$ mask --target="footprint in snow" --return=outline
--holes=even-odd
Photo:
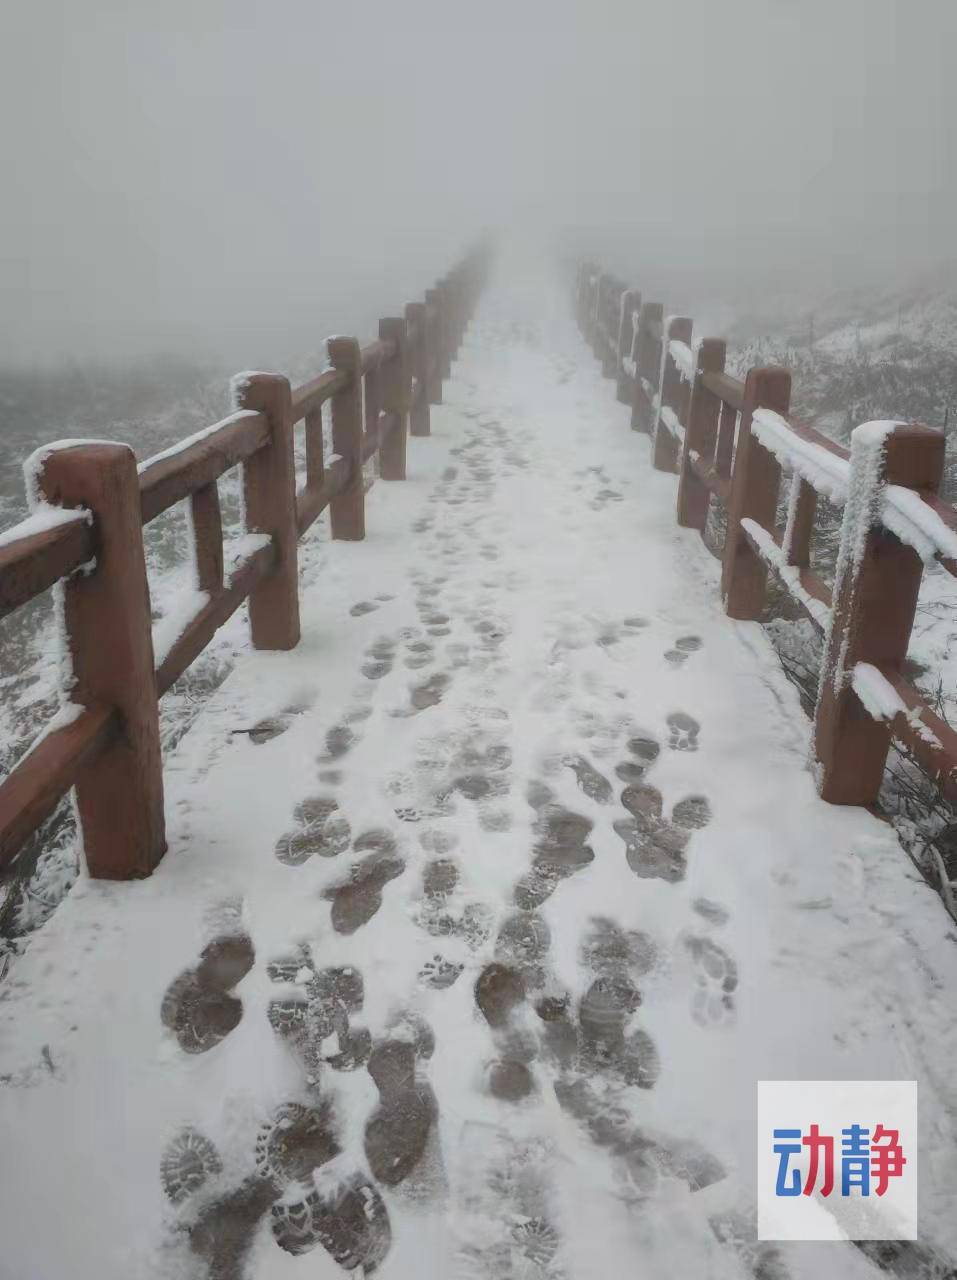
[[[698,750],[698,739],[701,726],[693,717],[683,712],[675,712],[666,717],[669,730],[669,746],[671,750],[693,752]]]
[[[492,926],[492,912],[481,902],[464,902],[459,892],[460,870],[456,860],[447,856],[438,856],[427,862],[422,874],[422,898],[413,915],[415,922],[433,937],[460,938],[473,950],[484,944],[490,935]],[[450,980],[434,981],[430,985],[448,986],[454,982],[463,967],[459,965],[448,967],[440,966],[437,972]],[[423,839],[423,846],[430,850],[447,853],[451,846],[441,839]],[[438,832],[423,832],[423,837],[445,835]]]
[[[351,839],[351,827],[347,819],[338,812],[338,803],[334,798],[326,796],[312,796],[301,802],[297,807],[294,814],[295,828],[281,836],[275,848],[275,856],[284,865],[299,866],[315,854],[321,857],[335,857],[347,849]]]
[[[216,937],[203,948],[197,965],[184,971],[169,986],[163,998],[160,1013],[162,1022],[175,1036],[181,1048],[189,1054],[205,1053],[222,1041],[241,1021],[243,1010],[242,1000],[230,992],[253,967],[255,956],[252,940],[241,930],[237,919],[234,929]]]
[[[369,848],[374,850],[350,868],[346,878],[339,883],[323,890],[321,897],[332,902],[331,921],[335,930],[342,934],[351,934],[373,917],[381,907],[383,888],[388,882],[402,874],[405,868],[405,861],[395,853],[395,840],[388,831],[373,830],[365,833],[356,840],[354,847],[357,851]]]
[[[366,660],[362,667],[362,673],[367,679],[374,680],[381,679],[390,673],[393,667],[396,643],[391,637],[381,637],[369,647],[365,654]]]
[[[656,788],[643,781],[625,786],[621,796],[621,803],[631,817],[617,820],[612,826],[625,844],[627,864],[640,878],[658,878],[673,882],[682,881],[686,872],[686,850],[693,830],[702,828],[710,821],[711,811],[707,797],[695,795],[684,798],[673,807],[671,821],[664,819],[662,796]]]
[[[267,1007],[267,1017],[272,1028],[298,1057],[306,1073],[306,1084],[315,1089],[324,1066],[339,1071],[351,1071],[364,1064],[371,1051],[371,1035],[366,1027],[352,1021],[363,1009],[364,989],[362,974],[352,966],[332,967],[315,970],[308,947],[302,946],[287,956],[277,958],[266,967],[269,978],[284,990],[272,998]]]
[[[392,1187],[404,1182],[423,1160],[438,1112],[435,1096],[429,1084],[418,1074],[419,1057],[431,1055],[431,1045],[425,1055],[418,1053],[419,1046],[404,1039],[390,1038],[377,1043],[368,1061],[367,1068],[379,1092],[379,1102],[366,1124],[364,1142],[366,1158],[371,1172],[378,1181]]]
[[[706,1027],[726,1025],[734,1021],[735,1013],[734,993],[738,985],[738,974],[736,962],[725,950],[710,938],[694,935],[686,935],[683,940],[684,947],[692,962],[696,984],[691,1006],[693,1019],[700,1025]]]
[[[691,653],[695,652],[703,646],[700,637],[689,635],[677,639],[673,648],[665,652],[664,657],[671,665],[680,666],[687,660]]]
[[[594,849],[586,842],[593,826],[592,820],[547,800],[540,807],[535,829],[536,836],[531,867],[517,884],[514,891],[515,905],[525,910],[532,910],[542,905],[553,893],[560,882],[588,866],[594,859]]]
[[[252,1168],[237,1187],[224,1186],[221,1159],[210,1140],[194,1129],[185,1129],[172,1138],[161,1159],[160,1175],[165,1192],[178,1211],[180,1229],[187,1234],[192,1252],[205,1262],[208,1280],[233,1280],[241,1274],[262,1220],[268,1213],[274,1242],[286,1252],[297,1256],[322,1245],[335,1261],[348,1269],[362,1268],[370,1276],[389,1253],[391,1233],[388,1211],[373,1181],[357,1172],[340,1179],[326,1175],[325,1167],[340,1154],[340,1136],[327,1100],[312,1106],[294,1102],[281,1105],[257,1133]]]

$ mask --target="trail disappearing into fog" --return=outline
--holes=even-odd
[[[2,1127],[19,1161],[0,1208],[3,1276],[333,1278],[345,1267],[392,1278],[791,1277],[876,1277],[877,1267],[852,1245],[830,1248],[754,1244],[753,1130],[757,1079],[917,1078],[921,1092],[923,1169],[945,1160],[954,1142],[957,964],[937,899],[922,884],[888,828],[866,813],[821,804],[806,766],[806,721],[762,630],[722,615],[715,567],[695,535],[674,526],[674,477],[658,474],[552,291],[515,298],[499,287],[483,303],[427,440],[409,440],[409,481],[373,486],[366,542],[333,544],[303,603],[303,640],[295,652],[246,655],[166,762],[171,851],[150,881],[123,886],[82,880],[15,965],[0,1009]],[[957,1254],[947,1186],[922,1181],[922,1230]],[[906,1276],[934,1275],[925,1245],[905,1250]]]

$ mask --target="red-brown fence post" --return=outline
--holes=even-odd
[[[631,428],[650,434],[654,422],[653,399],[657,393],[660,370],[661,342],[657,335],[663,322],[663,303],[645,302],[641,306],[635,346],[636,352],[636,380],[632,405]]]
[[[587,261],[582,264],[582,272],[580,284],[579,307],[579,329],[584,341],[591,343],[594,308],[594,290],[595,268],[593,263]]]
[[[438,326],[440,361],[440,380],[444,382],[450,378],[451,372],[452,346],[451,313],[451,291],[447,279],[443,278],[437,282],[436,288],[438,301],[438,310],[439,322]]]
[[[827,637],[814,722],[814,752],[818,789],[823,799],[835,804],[866,805],[877,800],[891,736],[889,721],[874,719],[865,709],[851,687],[851,677],[858,662],[900,675],[906,654],[922,575],[922,562],[917,552],[881,526],[881,509],[884,484],[936,491],[943,471],[945,440],[942,433],[917,424],[896,424],[880,444],[884,424],[866,424],[852,432],[849,493],[843,519],[841,550],[835,575],[831,621]],[[878,472],[875,477],[875,452],[880,450]]]
[[[593,310],[591,321],[591,342],[593,353],[597,359],[603,360],[603,312],[605,293],[609,279],[608,275],[598,272],[592,300]]]
[[[680,341],[690,346],[692,331],[692,320],[687,317],[670,317],[663,338],[658,410],[654,417],[653,450],[652,464],[655,469],[670,472],[677,472],[681,444],[663,418],[664,410],[670,411],[683,428],[683,407],[686,402],[685,387],[678,364],[670,351],[670,341]]]
[[[330,518],[332,538],[343,540],[362,540],[365,536],[365,498],[362,461],[363,421],[361,355],[358,340],[350,337],[330,337],[327,342],[330,363],[335,369],[349,372],[350,377],[348,385],[331,399],[332,451],[344,459],[349,469],[349,483],[330,501]]]
[[[705,338],[698,348],[694,383],[692,389],[680,462],[677,501],[677,521],[680,526],[704,531],[706,525],[711,493],[692,467],[691,455],[695,454],[708,464],[714,464],[721,400],[705,387],[701,374],[708,372],[722,373],[725,367],[726,345],[722,339]]]
[[[585,262],[578,262],[578,267],[574,276],[574,320],[578,326],[578,333],[585,334],[585,298],[586,266]]]
[[[406,321],[401,318],[384,318],[379,323],[379,339],[386,341],[394,341],[397,353],[383,364],[380,374],[380,388],[383,412],[398,414],[398,420],[380,447],[380,475],[383,480],[404,480],[406,476],[406,447],[411,379]]]
[[[430,419],[428,389],[426,316],[426,307],[424,303],[408,303],[405,311],[409,332],[409,354],[411,373],[415,380],[414,396],[412,400],[409,429],[412,437],[430,436]]]
[[[616,365],[618,346],[616,339],[614,348],[608,339],[611,329],[609,322],[611,315],[615,315],[616,323],[620,313],[620,300],[623,290],[614,277],[607,276],[605,286],[602,313],[599,326],[600,356],[603,376],[609,378],[617,378],[618,371]],[[617,326],[615,330],[617,339],[618,331]],[[619,298],[616,303],[616,293]]]
[[[791,372],[783,368],[753,368],[747,374],[733,467],[722,572],[721,589],[727,615],[740,620],[758,620],[764,607],[768,566],[750,545],[741,526],[742,519],[752,519],[767,530],[774,528],[780,480],[780,467],[773,455],[756,443],[751,435],[751,419],[756,408],[767,408],[786,416],[790,405]]]
[[[46,456],[38,480],[41,493],[53,505],[91,509],[95,520],[96,562],[91,572],[80,571],[64,581],[63,599],[64,622],[72,672],[69,700],[84,706],[104,705],[117,708],[122,722],[118,736],[94,761],[84,766],[77,779],[76,794],[87,866],[91,877],[120,880],[149,876],[166,851],[163,785],[149,591],[143,547],[140,495],[135,456],[126,444],[94,443],[57,448]]]
[[[427,387],[427,397],[429,405],[438,405],[442,403],[442,369],[440,295],[436,288],[425,291],[426,308],[425,345],[426,349]]]
[[[625,370],[625,360],[632,358],[635,342],[635,329],[634,314],[641,306],[641,291],[637,289],[627,289],[621,294],[619,321],[617,358],[617,376],[616,395],[619,402],[630,405],[632,401],[632,382]]]
[[[298,534],[296,504],[296,483],[290,385],[287,378],[280,375],[257,373],[239,377],[234,383],[234,397],[238,408],[259,411],[267,417],[270,429],[270,442],[246,461],[243,468],[244,503],[247,533],[266,533],[273,537],[278,562],[273,571],[257,583],[249,597],[249,613],[253,647],[265,650],[287,650],[297,646],[300,636],[298,585]]]

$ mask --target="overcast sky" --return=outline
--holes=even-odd
[[[483,226],[525,227],[544,245],[563,235],[612,260],[636,283],[665,297],[775,290],[895,278],[957,256],[957,0],[484,0],[466,5],[456,0],[353,0],[9,0],[0,23],[0,117],[5,163],[0,217],[1,359],[67,358],[194,350],[253,364],[323,336],[322,325],[346,329],[417,294]]]

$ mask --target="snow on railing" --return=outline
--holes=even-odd
[[[917,552],[925,563],[932,563],[938,555],[950,559],[957,559],[957,535],[921,497],[918,492],[895,485],[889,485],[884,488],[881,518],[885,527]]]
[[[695,377],[695,356],[690,346],[686,343],[677,339],[671,339],[669,343],[669,352],[683,380],[692,384]]]
[[[793,432],[786,418],[772,410],[760,408],[755,410],[752,419],[752,433],[768,451],[772,453],[785,469],[797,471],[817,492],[821,493],[836,505],[843,505],[847,499],[850,480],[850,462],[818,445],[804,439]]]
[[[659,410],[660,419],[675,438],[682,442],[684,438],[684,429],[675,411],[666,405],[662,405]]]
[[[775,456],[785,469],[796,472],[835,505],[844,506],[853,480],[851,461],[797,435],[783,416],[770,409],[755,409],[752,420],[752,432],[764,447]],[[957,558],[957,534],[922,498],[919,492],[896,485],[885,485],[881,492],[879,510],[881,523],[904,543],[914,549],[925,563],[932,563],[938,555],[952,559]],[[854,457],[863,458],[862,444],[870,457],[876,450],[874,471],[889,434],[898,424],[892,421],[874,421],[859,425],[851,434]]]
[[[869,715],[876,720],[891,721],[898,715],[902,715],[913,730],[929,745],[940,748],[941,742],[928,726],[921,721],[919,707],[908,707],[894,687],[877,667],[868,663],[858,662],[851,671],[851,686]]]
[[[197,444],[238,422],[258,416],[257,411],[248,409],[235,409],[229,415],[210,426],[198,431],[158,453],[151,456],[138,464],[138,470],[140,474],[159,463],[175,458]],[[248,381],[249,375],[236,375],[244,378],[244,386]],[[235,378],[231,382],[231,396],[236,383]]]
[[[840,804],[872,804],[878,795],[887,748],[892,735],[905,745],[940,790],[957,803],[957,735],[937,716],[925,695],[901,675],[922,566],[939,560],[957,577],[957,511],[928,489],[902,487],[925,465],[930,484],[940,443],[926,440],[926,429],[882,421],[861,424],[852,434],[849,451],[787,414],[792,384],[788,371],[755,368],[747,376],[756,402],[765,405],[749,416],[754,452],[767,451],[780,465],[780,471],[758,456],[755,467],[740,464],[752,454],[735,446],[735,416],[722,413],[716,429],[695,421],[683,433],[679,406],[687,406],[687,388],[703,376],[709,391],[739,413],[744,407],[744,385],[724,373],[724,344],[714,343],[704,375],[697,369],[700,342],[690,342],[691,319],[659,316],[664,308],[650,303],[632,313],[632,351],[620,336],[621,367],[633,380],[632,425],[647,431],[654,424],[654,466],[680,472],[677,512],[681,526],[706,531],[710,499],[723,501],[729,519],[721,576],[726,612],[741,620],[760,620],[767,601],[765,567],[773,572],[826,638],[814,718],[814,770],[822,798]],[[841,539],[832,589],[811,568],[811,539],[816,494],[841,509]],[[785,527],[780,537],[774,527],[782,473],[790,478]],[[869,535],[882,527],[895,537],[881,540]],[[637,338],[643,333],[648,342],[637,361]],[[741,510],[764,513],[757,519],[736,515]],[[873,718],[861,725],[861,703]],[[673,440],[684,436],[678,458]],[[622,328],[628,322],[622,293]]]
[[[60,526],[76,522],[92,524],[92,513],[84,508],[62,508],[39,502],[32,513],[17,524],[4,531],[0,531],[0,548],[7,546],[25,539],[40,535]]]
[[[799,567],[787,563],[783,550],[763,526],[751,519],[743,518],[741,524],[756,546],[762,558],[778,575],[791,593],[804,607],[809,614],[824,631],[827,627],[831,616],[831,610],[820,600],[810,594],[802,585]]]
[[[346,382],[320,376],[293,392],[276,380],[245,371],[231,381],[232,413],[138,465],[130,447],[107,441],[63,440],[37,448],[24,465],[30,518],[0,533],[0,612],[9,613],[52,590],[60,595],[61,650],[77,660],[61,676],[61,707],[25,757],[0,782],[0,867],[7,865],[71,787],[79,789],[84,855],[91,877],[128,878],[151,874],[165,851],[162,771],[157,700],[201,653],[219,627],[247,600],[253,645],[263,650],[287,650],[300,640],[296,543],[320,512],[329,507],[333,539],[364,537],[364,487],[324,482],[321,421],[306,409],[306,488],[297,493],[290,427],[303,415],[281,422],[291,391],[293,411],[305,396],[316,410],[323,388],[332,399],[333,438],[348,443],[350,459],[364,451],[363,408],[369,405],[370,387],[357,340],[346,338],[359,363],[334,360],[335,369],[349,368]],[[384,319],[371,349],[377,366],[388,359],[381,378],[382,414],[391,422],[387,454],[377,433],[371,433],[385,479],[404,479],[405,444],[394,429],[411,409],[411,435],[429,435],[428,397],[410,394],[432,374],[439,393],[484,282],[488,255],[484,244],[460,262],[421,303],[410,303],[403,319]],[[197,579],[153,624],[143,545],[143,529],[157,514],[187,501]],[[245,533],[224,547],[218,479],[239,464],[246,467]],[[79,509],[58,510],[45,502],[46,485],[70,495]],[[110,750],[114,731],[124,721],[135,726],[119,755]],[[269,407],[246,407],[253,395]],[[406,345],[410,358],[393,361]],[[324,467],[342,460],[333,452]]]

